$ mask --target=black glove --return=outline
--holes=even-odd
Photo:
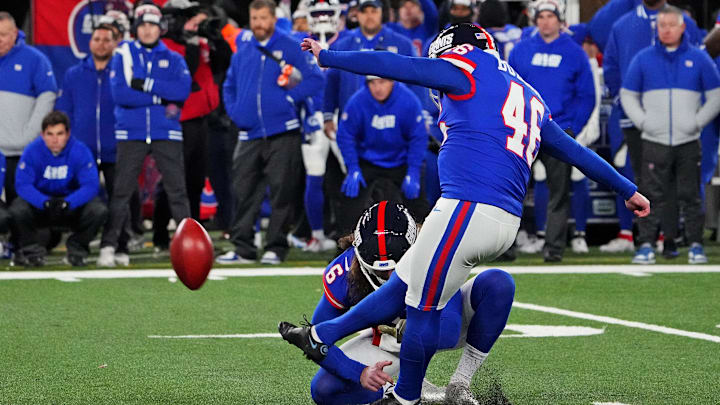
[[[139,91],[144,91],[144,89],[145,79],[133,78],[131,80],[131,88],[132,88]]]
[[[44,211],[48,213],[51,217],[61,216],[69,211],[69,204],[64,198],[60,197],[52,197],[52,198],[44,202]]]

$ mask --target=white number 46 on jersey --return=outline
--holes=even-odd
[[[531,166],[537,155],[537,147],[541,139],[540,134],[539,121],[544,115],[544,105],[537,97],[533,96],[530,101],[530,126],[528,134],[528,125],[525,120],[525,109],[524,86],[516,82],[512,81],[504,104],[501,111],[505,125],[514,130],[513,135],[507,137],[506,148],[514,153]],[[523,141],[529,136],[529,140],[526,145]]]

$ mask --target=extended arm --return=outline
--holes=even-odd
[[[363,75],[373,75],[431,88],[450,94],[467,94],[471,88],[471,84],[463,72],[445,60],[420,57],[412,57],[404,56],[385,51],[366,52],[358,51],[347,51],[349,52],[323,50],[319,54],[319,63],[323,66],[333,67]]]
[[[628,200],[636,193],[637,188],[634,184],[618,173],[607,162],[592,151],[582,146],[564,132],[560,128],[555,122],[549,121],[543,127],[541,131],[541,150],[560,160],[575,166],[590,178],[596,181],[609,186],[626,200]]]

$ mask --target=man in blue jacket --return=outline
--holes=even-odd
[[[56,98],[57,86],[49,60],[43,53],[25,43],[25,34],[18,29],[12,16],[8,12],[0,11],[0,117],[0,151],[6,156],[7,170],[5,189],[5,198],[8,205],[15,198],[14,175],[17,164],[24,148],[37,137],[43,117],[52,110]]]
[[[239,129],[238,143],[233,156],[233,190],[237,199],[234,223],[231,230],[231,240],[236,248],[217,258],[218,263],[231,264],[255,262],[258,252],[254,244],[254,225],[258,216],[266,184],[270,187],[271,214],[264,253],[261,260],[265,264],[277,264],[284,260],[289,248],[287,238],[294,217],[295,201],[302,179],[301,142],[301,123],[295,106],[322,91],[323,83],[322,74],[310,55],[302,52],[295,39],[275,29],[275,3],[271,0],[254,0],[250,5],[250,30],[241,32],[237,40],[237,52],[233,55],[223,87],[223,98],[227,112]],[[292,74],[284,76],[281,65],[292,68]]]
[[[29,144],[23,152],[15,174],[15,182],[19,198],[15,199],[10,207],[13,230],[18,236],[20,248],[24,260],[15,261],[32,267],[44,265],[45,247],[38,242],[38,228],[49,227],[58,227],[70,228],[72,232],[66,243],[67,249],[67,262],[74,266],[85,266],[85,259],[89,253],[89,244],[105,221],[107,216],[107,209],[97,196],[99,185],[98,172],[91,152],[83,143],[70,136],[70,126],[68,117],[63,112],[53,111],[42,120],[42,135]]]
[[[665,231],[666,242],[674,240],[676,227],[667,222],[676,221],[677,202],[684,208],[686,235],[689,243],[688,262],[694,264],[707,262],[702,245],[704,214],[700,193],[700,170],[701,150],[699,138],[701,130],[720,112],[720,76],[713,62],[705,52],[689,45],[683,34],[685,27],[682,11],[672,6],[667,6],[658,13],[658,40],[654,46],[644,49],[633,59],[625,77],[620,95],[624,110],[642,134],[642,171],[640,188],[654,201]],[[638,241],[640,246],[633,259],[633,263],[650,264],[655,262],[655,255],[651,243],[654,239],[658,215],[653,213],[647,218],[639,221]],[[666,245],[662,255],[669,258],[677,257],[678,253],[675,247],[670,248]]]
[[[360,0],[358,16],[359,27],[351,32],[340,40],[331,45],[330,50],[347,51],[373,50],[380,49],[403,55],[412,56],[418,56],[410,40],[382,24],[382,0]],[[336,128],[334,121],[335,113],[343,111],[347,102],[357,90],[361,88],[365,79],[363,76],[333,68],[326,70],[326,82],[323,109],[326,135],[331,138],[335,137]],[[420,97],[420,91],[414,88],[412,89]]]
[[[541,94],[553,113],[553,119],[564,130],[570,130],[574,134],[579,134],[587,123],[596,103],[594,82],[590,65],[587,56],[581,47],[568,34],[561,32],[564,16],[557,2],[553,0],[541,0],[536,2],[534,16],[539,33],[518,43],[510,53],[509,62],[523,78]],[[545,261],[561,261],[566,244],[568,215],[570,210],[570,166],[541,152],[540,158],[547,171],[547,185],[550,195],[544,252]]]
[[[368,75],[366,86],[359,90],[348,102],[340,120],[337,141],[348,171],[341,190],[347,198],[346,207],[339,221],[339,229],[348,233],[355,223],[347,221],[358,217],[376,193],[385,193],[380,199],[398,199],[402,190],[402,201],[417,222],[422,222],[430,209],[422,188],[421,173],[424,153],[427,148],[428,136],[419,100],[404,84]]]
[[[137,177],[141,171],[143,162],[148,153],[152,153],[163,178],[173,217],[177,223],[190,215],[189,206],[184,178],[183,139],[179,118],[182,104],[190,92],[191,80],[185,60],[178,54],[168,49],[159,39],[164,23],[160,9],[153,4],[142,4],[136,8],[134,27],[136,40],[123,42],[119,47],[111,62],[110,83],[115,105],[115,135],[117,142],[116,180],[113,188],[109,222],[103,235],[98,266],[116,266],[115,257],[119,237],[128,215],[127,207],[133,192],[137,187]]]
[[[614,21],[604,49],[603,68],[604,80],[612,98],[617,98],[626,73],[632,59],[642,49],[655,44],[656,40],[656,23],[658,11],[666,6],[666,0],[614,0],[608,3],[608,12],[614,15],[627,6],[631,7],[621,18],[606,16],[607,21]],[[620,116],[619,121],[613,118],[609,122],[610,143],[613,160],[618,163],[629,161],[629,165],[618,166],[622,174],[630,179],[635,178],[637,184],[641,184],[642,144],[639,131],[628,118],[619,102],[614,106],[611,117]],[[623,251],[629,245],[620,243],[615,245],[620,249],[613,249],[611,245],[632,233],[632,221],[624,212],[625,218],[621,218],[621,234],[606,246],[606,251]],[[688,17],[683,17],[686,25],[685,35],[692,46],[698,45],[702,40],[702,34],[694,21]],[[590,31],[595,36],[593,26],[597,27],[597,24],[591,24]],[[618,140],[612,135],[622,135],[624,139]],[[617,204],[619,209],[623,203],[618,197]],[[637,6],[632,4],[638,2]],[[618,129],[618,124],[622,129]]]
[[[66,71],[63,82],[63,88],[56,103],[56,109],[65,112],[70,119],[71,131],[75,139],[85,144],[91,151],[99,169],[103,174],[108,197],[111,198],[115,180],[116,150],[114,104],[110,87],[110,61],[120,37],[110,24],[102,24],[94,28],[89,45],[90,54],[82,61]],[[123,265],[129,265],[127,244],[130,234],[124,229],[119,240],[119,244],[115,257],[117,262]]]

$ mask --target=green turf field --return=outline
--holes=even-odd
[[[322,291],[320,276],[236,277],[208,281],[199,291],[191,292],[180,283],[168,281],[169,271],[164,277],[146,278],[89,279],[78,276],[74,282],[54,280],[0,280],[0,404],[78,403],[107,404],[310,404],[309,383],[317,367],[279,337],[179,339],[153,338],[148,336],[213,335],[274,333],[279,320],[299,321],[304,313],[310,315]],[[505,335],[514,337],[500,338],[473,384],[484,403],[541,404],[716,404],[720,403],[720,286],[720,266],[705,266],[709,273],[581,274],[514,274],[517,286],[516,301]],[[582,326],[596,329],[595,335],[556,337],[519,337],[518,325]],[[460,352],[438,353],[429,368],[428,379],[438,385],[446,385],[457,363]],[[629,255],[603,256],[595,254],[584,257],[568,256],[566,263],[627,263]],[[295,253],[287,266],[321,265],[327,257]],[[647,324],[699,333],[701,338],[647,330]],[[135,267],[169,268],[163,259],[145,260],[135,255]],[[534,256],[517,261],[523,265],[539,263],[540,259]],[[16,269],[0,273],[7,278],[24,274]],[[559,268],[578,273],[586,267],[574,265]],[[558,309],[573,311],[573,315],[550,313]],[[626,326],[627,321],[640,322],[643,328]],[[638,271],[652,271],[653,266],[629,268]],[[711,257],[719,249],[710,247]],[[499,265],[512,271],[517,267]]]

